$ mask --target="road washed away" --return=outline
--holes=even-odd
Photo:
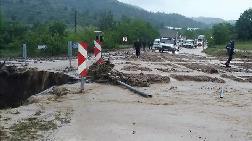
[[[114,140],[127,141],[132,140],[136,141],[149,140],[168,141],[166,140],[181,141],[205,141],[220,140],[225,141],[252,140],[252,59],[235,59],[231,64],[231,68],[225,68],[221,63],[226,61],[202,54],[200,49],[183,49],[179,54],[160,53],[148,51],[142,53],[139,59],[135,57],[132,50],[126,49],[107,53],[105,57],[109,58],[112,64],[108,72],[104,73],[98,72],[108,68],[99,69],[92,74],[85,85],[85,92],[80,92],[80,83],[69,84],[65,84],[58,86],[54,86],[30,97],[18,107],[5,109],[0,110],[0,140],[82,140],[93,141],[98,140],[109,141]],[[46,60],[30,60],[27,69],[35,69],[39,71],[46,71],[58,73],[64,73],[73,77],[77,77],[77,61],[74,61],[73,68],[69,68],[69,63],[65,58],[60,59]],[[120,80],[132,86],[142,92],[152,95],[152,98],[145,98],[138,95],[122,86],[118,85],[114,80]],[[22,68],[22,63],[15,60],[8,60],[5,65],[14,65]],[[220,98],[220,93],[223,91],[224,98]]]

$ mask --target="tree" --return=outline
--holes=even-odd
[[[101,30],[103,31],[112,29],[114,27],[115,23],[112,12],[110,11],[108,12],[104,12],[104,13],[100,15],[99,23],[98,27],[99,25],[100,30]]]
[[[64,36],[65,35],[66,25],[64,23],[60,22],[56,22],[52,23],[49,27],[49,31],[51,34],[52,35],[56,35],[56,34],[60,36]]]
[[[228,42],[231,38],[234,38],[234,28],[231,24],[227,23],[222,23],[214,25],[212,31],[213,29],[213,35],[214,43],[217,44],[224,44]]]
[[[240,39],[247,40],[251,40],[252,38],[252,9],[249,9],[245,11],[240,17],[236,24],[237,34],[238,32],[238,38]]]
[[[1,13],[2,10],[0,5],[0,49],[4,48],[3,47],[3,24],[2,11]]]

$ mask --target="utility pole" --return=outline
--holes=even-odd
[[[75,34],[77,31],[77,10],[75,10]]]

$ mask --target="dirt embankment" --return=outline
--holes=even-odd
[[[199,64],[195,63],[185,63],[187,64],[183,63],[179,65],[182,65],[188,68],[193,70],[200,71],[211,74],[218,74],[219,72],[215,67],[208,65]]]
[[[24,69],[17,69],[16,67],[1,65],[0,72],[0,110],[1,108],[12,107],[16,107],[22,105],[23,102],[32,95],[36,94],[53,86],[57,85],[61,85],[70,82],[76,82],[76,80],[62,73],[58,73],[43,71],[39,71],[32,69],[28,70]]]
[[[127,74],[119,72],[120,71],[113,70],[114,65],[109,63],[109,62],[104,63],[106,64],[98,65],[93,65],[89,70],[89,74],[92,80],[99,83],[108,83],[117,84],[117,81],[121,81],[126,83],[132,86],[145,87],[147,87],[154,83],[168,83],[170,82],[170,78],[168,76],[164,76],[151,74],[142,74],[144,73],[136,74]]]
[[[212,78],[214,77],[204,76],[197,76],[181,75],[177,75],[173,74],[172,76],[171,74],[171,77],[179,81],[189,81],[204,82],[209,82],[220,83],[224,83],[226,82],[222,79],[216,77]]]
[[[127,71],[138,71],[138,70],[142,71],[146,71],[150,72],[153,70],[151,69],[146,67],[142,67],[134,65],[132,66],[125,66],[121,69]]]
[[[248,82],[252,83],[252,76],[245,76],[237,77],[233,75],[222,74],[221,77],[223,78],[227,78],[237,82]]]

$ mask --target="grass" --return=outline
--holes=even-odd
[[[27,120],[19,122],[19,123],[13,125],[10,129],[13,132],[10,132],[12,140],[36,140],[42,137],[44,136],[42,135],[37,133],[40,131],[46,131],[53,130],[57,129],[57,125],[53,120],[51,121],[46,121],[40,120],[36,118],[28,118]]]
[[[7,58],[20,57],[21,55],[21,51],[13,50],[0,50],[0,58]]]
[[[235,46],[236,50],[237,49],[235,53],[235,57],[240,58],[252,58],[252,41],[248,41],[244,42],[237,42]],[[212,47],[210,47],[204,50],[205,53],[209,55],[219,57],[223,57],[227,56],[226,45],[216,45]]]
[[[235,44],[235,48],[239,50],[252,50],[252,41],[246,41],[244,42],[238,42]],[[216,45],[212,47],[219,48],[225,49],[226,45],[224,44],[222,45]]]
[[[10,140],[41,140],[45,135],[42,133],[49,132],[50,132],[62,126],[71,122],[71,112],[66,112],[66,113],[58,111],[54,115],[54,119],[50,120],[39,119],[38,117],[33,117],[20,121],[9,128],[10,130]],[[36,112],[35,116],[40,116],[41,113],[40,112],[38,113]],[[1,129],[0,132],[1,134]]]

